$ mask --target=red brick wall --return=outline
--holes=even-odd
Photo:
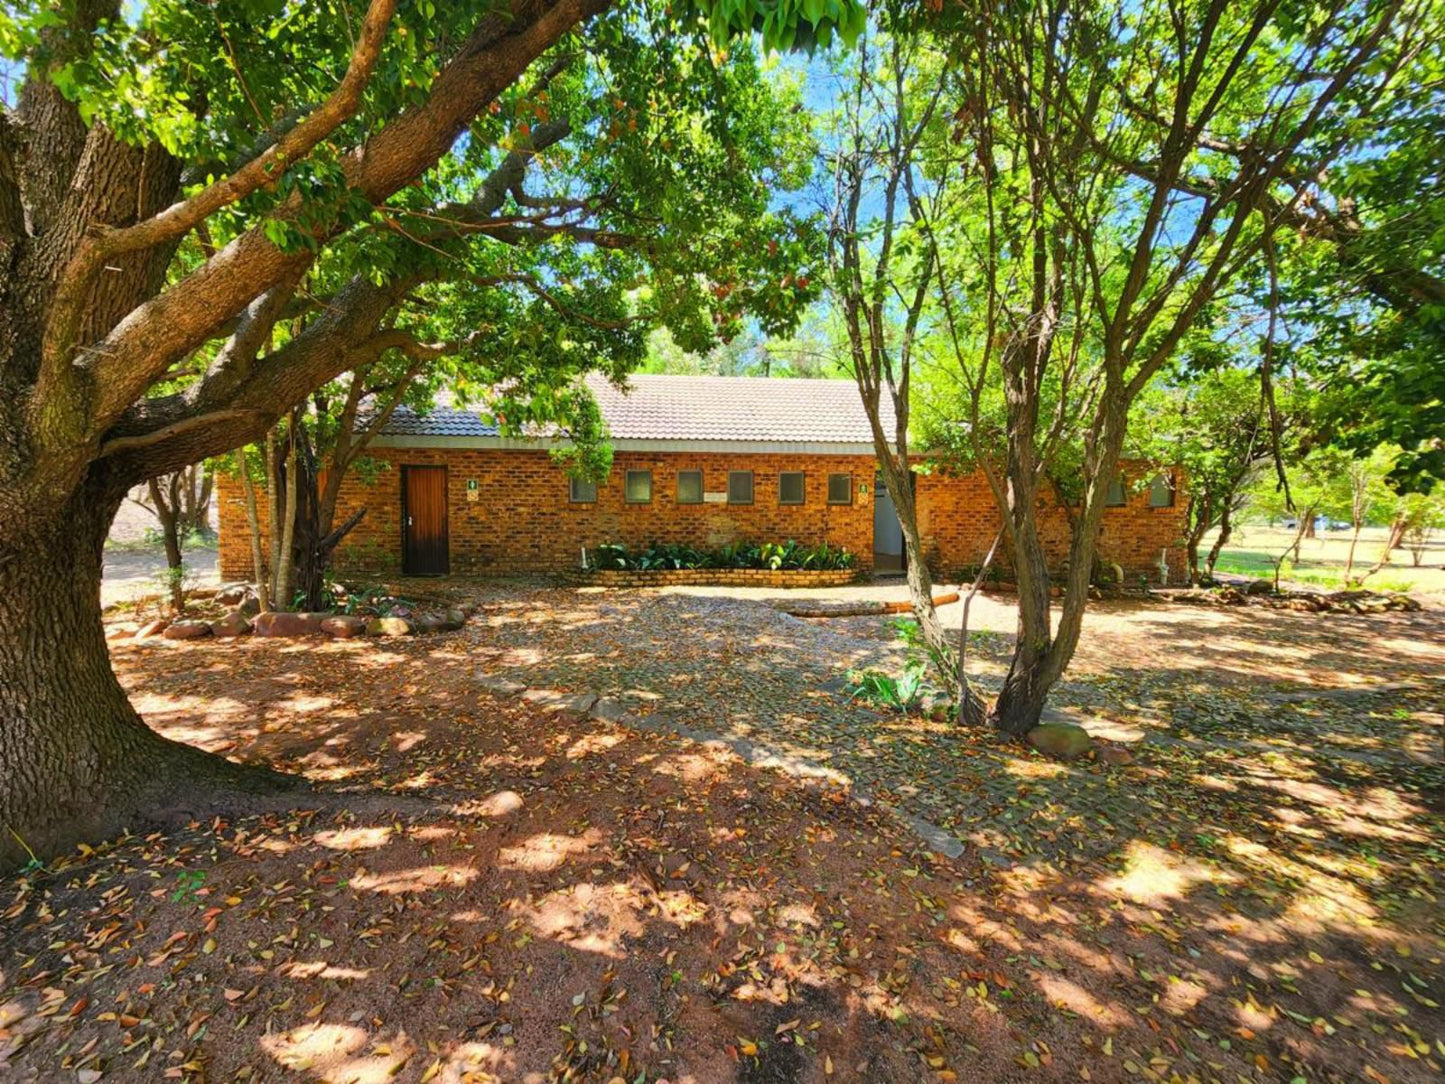
[[[916,485],[920,532],[930,565],[948,577],[983,560],[1002,520],[985,476],[980,472],[964,477],[941,474],[919,475]],[[1125,486],[1126,504],[1105,509],[1096,550],[1101,561],[1120,564],[1130,584],[1145,574],[1152,585],[1159,582],[1158,563],[1161,549],[1167,550],[1171,583],[1187,581],[1183,535],[1186,499],[1181,485],[1171,508],[1150,508],[1148,488]],[[1070,537],[1067,516],[1048,490],[1041,497],[1040,531],[1051,568],[1057,571],[1067,560]],[[1124,464],[1126,478],[1153,476],[1154,470],[1142,464]],[[1005,540],[994,560],[1006,569],[1009,563]]]
[[[617,452],[609,480],[598,486],[596,503],[570,503],[568,480],[544,451],[425,449],[375,449],[370,455],[389,464],[368,482],[355,470],[343,482],[337,515],[339,522],[364,503],[368,514],[341,546],[339,566],[394,574],[401,570],[401,464],[447,465],[449,535],[452,573],[502,573],[573,570],[579,566],[581,547],[616,541],[636,549],[658,541],[713,549],[734,541],[785,541],[846,547],[858,555],[861,567],[871,567],[874,463],[871,457]],[[221,577],[228,579],[248,578],[251,566],[243,495],[236,481],[223,476],[219,481]],[[725,493],[730,470],[754,471],[753,504],[676,504],[676,472],[702,469],[704,493]],[[623,497],[625,471],[651,470],[654,496],[649,504],[625,504]],[[778,504],[778,473],[785,470],[805,472],[805,504]],[[853,476],[853,504],[827,504],[827,476],[846,472]],[[467,480],[476,479],[478,500],[467,501]],[[867,496],[857,493],[859,483],[868,483]]]
[[[341,546],[339,568],[395,575],[401,571],[401,464],[447,465],[451,571],[459,574],[567,571],[578,568],[581,547],[616,541],[637,549],[655,541],[715,548],[737,540],[823,542],[853,550],[864,569],[872,564],[874,460],[870,457],[617,452],[609,481],[599,486],[595,504],[571,504],[567,479],[544,451],[425,449],[375,449],[370,455],[388,466],[367,478],[353,470],[343,483],[338,520],[364,504],[368,514]],[[946,578],[981,560],[1001,522],[982,474],[959,478],[937,474],[917,477],[920,528],[931,567]],[[1143,573],[1156,583],[1159,551],[1167,547],[1174,579],[1183,579],[1183,493],[1171,509],[1150,509],[1147,492],[1129,492],[1127,506],[1105,510],[1099,549],[1102,559],[1120,563],[1131,581]],[[221,576],[226,580],[249,578],[251,562],[243,496],[234,478],[218,478]],[[676,471],[702,469],[705,493],[726,492],[729,470],[754,471],[754,504],[676,504]],[[1068,553],[1067,521],[1060,509],[1049,506],[1042,521],[1051,563],[1056,567]],[[654,495],[651,504],[625,504],[622,496],[626,470],[651,469]],[[785,470],[805,471],[805,504],[778,504],[778,473]],[[849,505],[829,505],[826,500],[827,475],[851,473],[855,500]],[[477,501],[467,501],[467,480],[477,480]]]

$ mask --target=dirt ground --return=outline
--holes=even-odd
[[[1445,625],[1439,612],[1364,618],[1114,604],[1090,615],[1084,650],[1059,696],[1060,708],[1136,749],[1132,765],[1054,764],[990,739],[846,704],[837,682],[846,666],[895,660],[898,648],[881,618],[799,622],[729,592],[591,592],[501,585],[480,589],[483,616],[458,634],[385,642],[138,643],[115,647],[115,666],[147,721],[168,736],[305,775],[316,788],[279,812],[124,838],[0,883],[0,1076],[16,1080],[657,1081],[1438,1080],[1445,1064],[1442,719]],[[871,761],[870,787],[932,813],[971,844],[960,860],[938,858],[893,818],[849,800],[844,784],[809,785],[682,738],[568,716],[481,691],[476,678],[515,668],[559,681],[575,674],[646,704],[657,693],[680,718],[796,744],[849,770]],[[1012,620],[1006,600],[976,605],[974,650],[984,682],[996,679]],[[887,783],[917,770],[923,783],[912,796]]]

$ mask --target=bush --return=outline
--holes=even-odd
[[[815,547],[803,546],[792,540],[781,543],[764,543],[736,542],[715,551],[702,551],[686,545],[654,543],[644,550],[632,554],[624,545],[609,543],[599,545],[592,550],[593,566],[601,570],[625,570],[629,571],[715,569],[812,570],[847,570],[856,566],[856,556],[845,548],[830,546],[826,541]]]

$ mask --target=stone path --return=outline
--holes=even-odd
[[[848,787],[988,856],[1007,855],[1010,861],[1080,859],[1109,850],[1118,834],[1136,830],[1155,802],[1208,801],[1208,790],[1181,800],[1181,784],[1203,778],[1198,760],[1218,749],[1236,759],[1246,743],[1289,741],[1296,750],[1335,753],[1368,748],[1400,770],[1414,763],[1438,772],[1440,738],[1426,738],[1435,684],[1417,680],[1442,666],[1439,613],[1321,620],[1315,615],[1209,612],[1159,603],[1091,607],[1084,649],[1051,702],[1059,717],[1083,723],[1098,737],[1144,749],[1131,768],[1052,763],[986,734],[960,735],[951,724],[876,710],[845,696],[849,668],[900,668],[903,654],[888,619],[876,616],[807,621],[778,611],[764,594],[513,587],[483,589],[477,620],[462,633],[482,675],[569,697],[600,697],[586,709],[624,714],[634,724],[723,742],[746,759]],[[996,687],[1010,648],[1008,603],[979,599],[970,643],[971,669],[985,689]],[[1345,729],[1337,713],[1320,719],[1315,698],[1279,697],[1304,686],[1353,689]],[[1248,756],[1223,765],[1230,777],[1254,786]],[[892,589],[852,588],[862,598]]]

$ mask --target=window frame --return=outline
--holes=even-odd
[[[801,506],[806,504],[806,471],[780,471],[778,475],[778,504],[786,506]],[[783,479],[795,475],[799,481],[799,493],[796,500],[784,499],[784,490]]]
[[[1154,509],[1169,509],[1176,507],[1177,497],[1177,488],[1173,472],[1160,472],[1150,481],[1149,496],[1149,508]],[[1156,503],[1155,496],[1157,488],[1162,481],[1168,495],[1168,500],[1164,503]]]
[[[624,503],[636,505],[651,504],[653,500],[654,492],[652,473],[651,469],[629,469],[624,472],[624,485],[623,489]],[[645,475],[647,479],[647,495],[645,499],[637,499],[631,496],[631,478],[635,475]]]
[[[598,483],[572,477],[569,477],[569,504],[596,504],[598,499]],[[577,495],[579,485],[591,487],[591,496],[586,499]]]
[[[727,501],[728,505],[751,505],[755,503],[755,472],[751,470],[729,470],[728,474]],[[748,479],[748,498],[744,500],[737,500],[734,496],[734,477],[746,475]]]
[[[699,469],[686,469],[676,471],[676,481],[675,502],[679,505],[699,505],[704,503],[705,488],[704,483],[704,472]],[[682,491],[682,479],[684,475],[695,475],[697,479],[697,494],[696,499],[684,499]]]
[[[1129,496],[1126,483],[1123,474],[1119,473],[1113,481],[1111,481],[1105,495],[1105,507],[1107,508],[1127,506]],[[1116,485],[1118,487],[1119,497],[1117,501],[1113,499],[1113,492]]]
[[[828,474],[827,499],[827,505],[844,506],[853,504],[854,490],[851,472],[833,472]],[[847,484],[847,498],[840,500],[834,498],[833,491],[833,481],[839,478],[845,479]]]

